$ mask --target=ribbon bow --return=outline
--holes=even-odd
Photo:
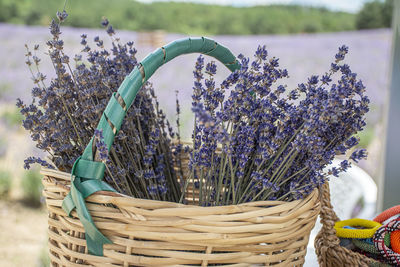
[[[98,162],[84,159],[80,156],[75,162],[71,171],[71,188],[69,193],[63,201],[62,206],[63,210],[71,217],[72,210],[76,209],[77,215],[84,227],[85,231],[85,237],[89,253],[98,256],[103,256],[103,244],[113,243],[99,231],[95,225],[93,220],[85,204],[85,198],[98,191],[108,191],[117,192],[113,188],[102,180],[104,175],[105,165],[103,162]]]

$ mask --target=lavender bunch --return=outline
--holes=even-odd
[[[195,193],[186,191],[190,182],[195,188],[201,206],[234,204],[259,200],[300,200],[326,181],[328,175],[336,176],[350,167],[350,159],[356,162],[366,157],[366,150],[353,150],[359,141],[354,135],[366,125],[364,117],[368,110],[369,98],[364,95],[365,87],[348,65],[342,63],[349,49],[345,46],[340,47],[328,72],[321,76],[311,76],[306,83],[299,84],[297,88],[289,91],[280,81],[288,76],[287,70],[279,68],[279,61],[276,57],[269,58],[265,46],[259,46],[252,62],[241,54],[239,58],[243,68],[231,74],[218,88],[213,78],[216,72],[216,65],[212,61],[205,66],[204,57],[199,57],[195,65],[192,109],[195,115],[195,125],[193,133],[193,149],[190,154],[189,173],[184,190],[185,197],[195,199]],[[350,158],[341,162],[340,166],[326,170],[326,166],[330,164],[336,155],[346,155]]]
[[[36,55],[40,46],[36,45],[32,52],[27,45],[26,63],[30,68],[34,85],[32,91],[33,101],[29,105],[18,99],[17,104],[25,118],[23,122],[24,128],[29,131],[38,148],[49,153],[51,163],[36,157],[30,157],[25,160],[25,167],[29,168],[31,164],[36,163],[70,173],[74,161],[81,155],[93,135],[97,135],[95,145],[100,152],[100,159],[106,163],[106,181],[121,192],[135,197],[161,200],[178,201],[181,195],[177,175],[172,166],[179,159],[174,159],[170,144],[175,135],[158,103],[151,84],[147,82],[138,94],[132,107],[129,111],[109,153],[102,142],[102,133],[95,130],[108,101],[127,75],[137,66],[136,53],[133,42],[121,43],[117,37],[113,28],[105,18],[102,22],[111,41],[111,49],[105,48],[103,40],[97,36],[93,39],[96,48],[90,47],[87,34],[81,34],[82,52],[72,58],[64,52],[64,43],[61,37],[60,24],[68,17],[67,12],[57,12],[58,22],[53,20],[50,26],[51,39],[47,43],[47,51],[57,76],[49,82],[40,70],[40,58]]]
[[[73,58],[74,64],[70,63],[70,57],[64,53],[64,44],[61,38],[60,25],[68,16],[65,11],[58,14],[58,23],[53,21],[50,27],[52,39],[47,42],[48,52],[56,73],[56,78],[46,85],[46,76],[39,71],[38,45],[31,52],[27,46],[26,63],[30,68],[35,86],[32,90],[33,102],[29,106],[18,99],[17,104],[25,118],[23,125],[30,133],[39,148],[49,153],[51,163],[35,157],[25,159],[25,168],[34,163],[68,172],[94,134],[100,160],[106,163],[106,181],[119,191],[135,197],[180,202],[186,202],[190,199],[204,206],[226,205],[261,200],[291,200],[303,198],[324,182],[329,174],[335,176],[349,168],[351,161],[357,162],[366,156],[365,150],[354,150],[359,141],[354,135],[366,125],[364,117],[368,109],[369,100],[365,94],[365,87],[348,65],[342,63],[349,49],[345,46],[340,47],[328,72],[321,76],[311,76],[308,81],[289,91],[280,81],[288,76],[287,70],[279,68],[279,61],[276,57],[269,58],[266,48],[259,46],[252,61],[240,54],[241,69],[232,73],[218,88],[213,77],[217,70],[214,62],[204,64],[204,58],[200,56],[195,65],[192,109],[195,116],[195,124],[192,137],[193,146],[182,146],[179,128],[180,105],[177,100],[177,132],[173,129],[159,105],[151,84],[147,82],[137,96],[109,152],[102,139],[102,132],[95,130],[108,101],[124,79],[138,63],[133,42],[122,44],[115,36],[115,31],[106,19],[102,23],[111,39],[111,50],[107,50],[99,37],[94,38],[97,49],[89,47],[87,34],[81,35],[82,52]],[[346,155],[350,158],[341,162],[340,167],[326,168],[336,155]],[[184,164],[183,155],[189,155],[188,165]]]

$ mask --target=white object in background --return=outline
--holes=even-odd
[[[330,177],[330,188],[331,202],[338,217],[343,220],[355,217],[366,219],[371,219],[374,217],[375,213],[377,197],[377,187],[374,181],[366,172],[356,165],[352,164],[352,167],[348,169],[346,173],[342,173],[337,177]],[[310,240],[308,245],[306,258],[304,266],[307,267],[311,267],[318,266],[318,263],[314,248],[314,241],[315,237],[321,228],[321,225],[318,218],[315,226],[311,233]],[[330,167],[339,165],[341,161],[335,159],[333,163]]]

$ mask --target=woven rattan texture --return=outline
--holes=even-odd
[[[305,199],[291,202],[266,201],[255,202],[233,206],[205,207],[149,200],[137,199],[109,192],[99,192],[87,198],[87,205],[96,225],[113,243],[104,246],[104,256],[100,257],[87,254],[86,244],[83,226],[73,211],[72,217],[67,217],[61,207],[63,199],[69,191],[70,174],[43,169],[44,194],[49,214],[48,224],[50,258],[53,266],[185,266],[213,266],[217,265],[232,266],[251,266],[261,264],[265,266],[303,266],[309,235],[320,209],[317,190]]]
[[[328,183],[325,183],[322,188],[321,193],[321,209],[320,216],[322,227],[315,240],[315,248],[319,263],[321,267],[342,267],[355,266],[353,267],[362,266],[378,266],[381,264],[374,260],[356,252],[354,252],[346,248],[339,245],[339,239],[336,235],[336,231],[334,227],[335,222],[339,220],[331,204],[329,187]]]

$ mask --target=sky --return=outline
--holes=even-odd
[[[354,13],[358,11],[367,0],[173,0],[176,2],[192,2],[208,4],[218,4],[222,5],[243,6],[262,5],[275,4],[298,4],[312,6],[325,7],[331,10],[340,11],[344,11]],[[170,0],[136,0],[145,3],[164,1],[162,2],[167,2]]]

